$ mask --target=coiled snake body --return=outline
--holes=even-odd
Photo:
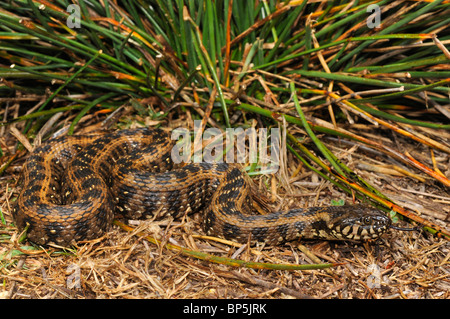
[[[314,207],[258,215],[251,213],[252,199],[247,178],[236,165],[224,163],[192,163],[174,170],[170,158],[173,145],[167,133],[161,130],[144,128],[124,130],[100,136],[72,136],[53,139],[37,148],[28,158],[23,168],[23,189],[13,207],[13,216],[20,230],[28,225],[27,235],[30,240],[39,244],[55,243],[61,245],[69,245],[77,241],[100,237],[110,227],[115,212],[121,213],[128,218],[136,219],[146,217],[171,215],[176,218],[187,213],[203,212],[203,228],[206,233],[241,242],[260,241],[273,245],[300,238],[320,238],[328,240],[364,240],[377,238],[385,232],[390,225],[390,219],[378,210],[361,205]]]

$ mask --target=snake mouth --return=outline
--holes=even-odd
[[[393,225],[390,225],[389,228],[402,231],[420,231],[420,226],[411,227],[407,228],[409,227],[401,227]]]

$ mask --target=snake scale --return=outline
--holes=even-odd
[[[27,228],[28,240],[42,245],[52,243],[68,246],[78,241],[98,238],[108,230],[116,213],[132,219],[171,215],[176,218],[188,213],[202,212],[203,228],[205,233],[241,242],[263,242],[274,245],[301,238],[314,239],[359,241],[378,238],[390,227],[390,219],[379,210],[362,205],[352,205],[308,208],[258,214],[252,213],[252,199],[248,178],[236,164],[218,163],[192,163],[180,168],[174,168],[170,158],[173,144],[165,130],[141,128],[122,130],[102,135],[72,136],[54,138],[36,148],[24,164],[22,178],[23,188],[12,210],[13,216],[19,229]]]

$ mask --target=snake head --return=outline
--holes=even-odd
[[[346,205],[342,206],[335,206],[339,208],[334,215],[334,217],[329,220],[328,225],[331,234],[339,240],[364,241],[369,240],[373,240],[378,238],[387,231],[391,224],[391,219],[385,215],[379,210],[374,208],[362,205]]]

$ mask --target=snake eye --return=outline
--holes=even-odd
[[[365,218],[364,216],[363,223],[366,225],[370,225],[372,222],[372,218],[368,216],[366,216]]]

